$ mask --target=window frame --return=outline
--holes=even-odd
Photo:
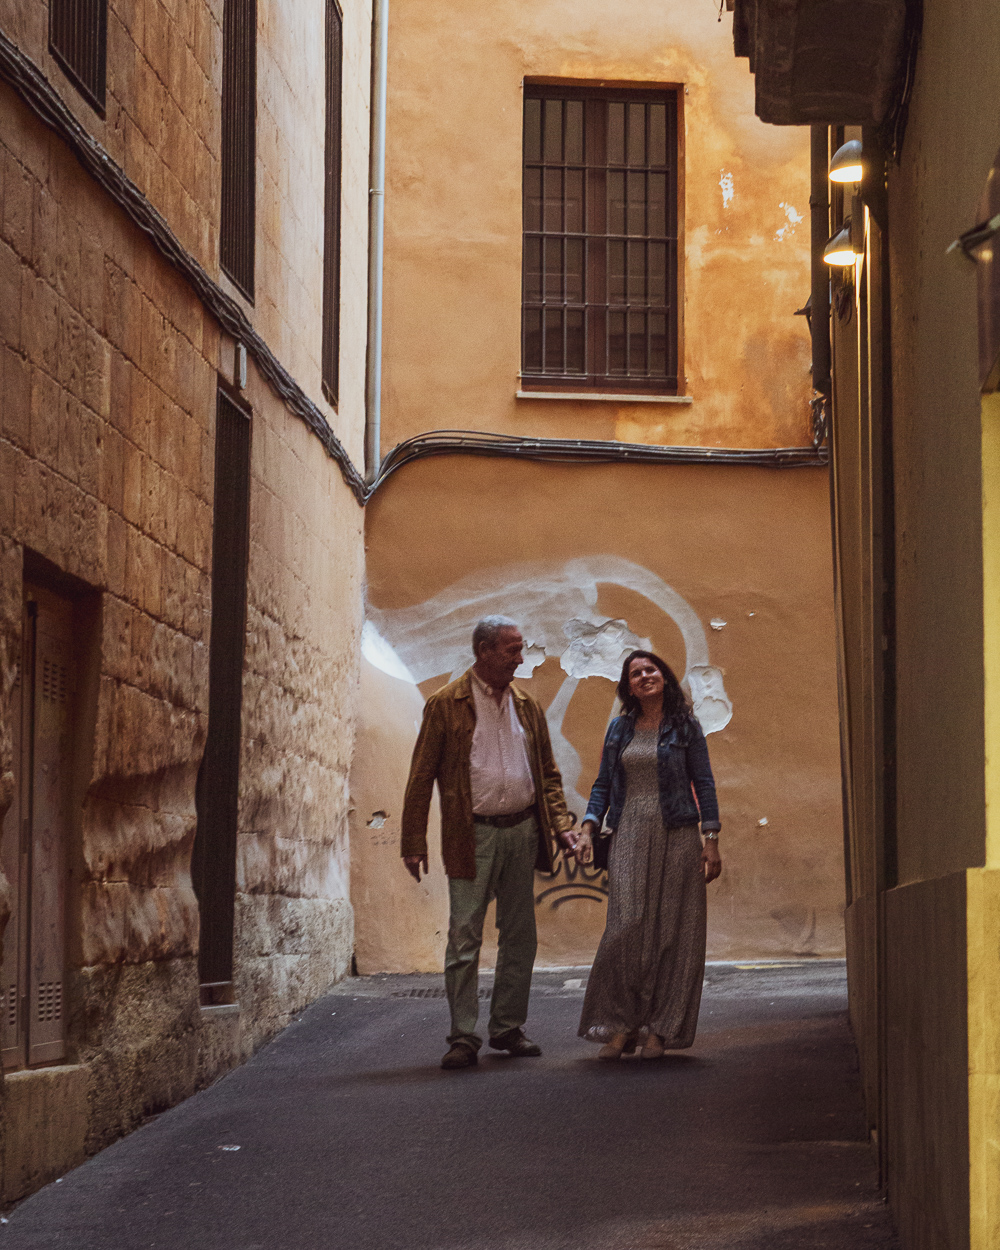
[[[660,82],[645,83],[548,78],[525,78],[523,83],[522,122],[522,270],[519,393],[578,393],[597,397],[601,394],[677,398],[685,396],[684,353],[684,84]],[[666,305],[653,309],[646,302],[612,301],[607,286],[603,287],[604,300],[595,299],[594,283],[605,283],[610,231],[606,228],[608,171],[620,170],[609,159],[606,134],[607,108],[601,109],[604,134],[599,140],[599,160],[594,160],[593,137],[585,135],[586,148],[582,161],[550,162],[554,166],[581,165],[586,169],[587,195],[593,196],[596,182],[601,184],[600,229],[588,218],[579,237],[587,240],[582,299],[576,302],[585,310],[585,335],[584,372],[546,372],[528,368],[527,313],[547,307],[545,290],[538,299],[528,299],[529,237],[569,237],[566,232],[541,229],[528,230],[528,167],[545,168],[545,159],[528,160],[527,105],[532,100],[582,101],[592,126],[595,108],[587,103],[665,103],[673,114],[673,135],[667,134],[667,167],[643,165],[645,173],[665,168],[668,176],[666,234],[655,239],[667,243]],[[611,372],[606,319],[603,326],[603,347],[593,324],[613,312],[624,313],[662,311],[667,317],[665,352],[667,372],[661,376],[641,376],[626,363],[624,372]],[[644,273],[647,283],[650,275],[649,252],[647,248]],[[593,240],[606,258],[595,262]],[[561,299],[547,306],[566,309],[568,301]],[[649,244],[652,237],[639,235]],[[624,241],[636,237],[625,233]],[[544,282],[544,260],[540,270]],[[651,333],[647,322],[647,344]]]
[[[323,275],[321,382],[323,394],[330,404],[337,407],[339,399],[340,306],[341,284],[341,215],[343,147],[343,12],[337,0],[327,0],[325,39],[325,90],[326,94]]]
[[[258,8],[256,0],[223,0],[223,51],[221,115],[221,188],[219,230],[219,260],[221,270],[252,306],[255,296],[257,146],[256,141]],[[249,52],[245,65],[239,61],[240,52]]]
[[[106,113],[107,45],[107,0],[89,0],[95,10],[90,16],[96,18],[96,28],[89,31],[94,43],[92,65],[83,64],[85,55],[82,8],[88,4],[88,0],[50,0],[48,20],[48,39],[50,52],[78,92],[100,117],[104,118]],[[88,68],[94,71],[93,80],[87,74]]]

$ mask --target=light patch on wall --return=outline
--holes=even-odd
[[[719,182],[720,187],[722,191],[723,205],[724,209],[728,209],[730,203],[734,196],[734,182],[733,173],[722,170]]]
[[[544,647],[536,645],[524,647],[522,663],[515,672],[515,677],[523,679],[530,678],[535,668],[539,667],[545,661],[546,655]]]
[[[798,212],[794,206],[782,201],[779,206],[783,211],[787,220],[785,224],[777,230],[774,237],[775,241],[782,241],[786,236],[790,236],[796,233],[795,229],[804,219],[803,215]]]
[[[416,682],[412,674],[389,643],[381,636],[370,620],[365,620],[362,630],[361,647],[363,657],[376,668],[388,675],[415,685]]]
[[[728,622],[724,619],[720,618],[714,618],[710,621],[710,625],[713,631],[720,631],[725,628]]]
[[[625,653],[650,643],[630,630],[627,622],[595,613],[599,586],[608,585],[633,590],[654,604],[678,627],[685,646],[685,680],[701,725],[707,734],[723,729],[733,717],[721,670],[710,664],[706,631],[691,605],[652,570],[616,556],[592,556],[561,563],[550,561],[525,562],[484,569],[458,580],[429,599],[402,609],[368,608],[370,633],[385,644],[376,656],[392,655],[413,682],[419,683],[446,672],[456,677],[472,665],[471,634],[478,619],[497,612],[518,620],[525,640],[525,666],[537,667],[546,657],[558,658],[566,676],[546,713],[554,751],[571,807],[581,812],[586,803],[574,790],[580,773],[580,757],[562,732],[563,718],[579,682],[595,676],[617,681]]]

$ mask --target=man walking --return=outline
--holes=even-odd
[[[522,660],[523,638],[516,623],[505,616],[490,616],[479,622],[472,637],[475,664],[464,675],[435,693],[427,702],[412,760],[402,816],[402,857],[417,882],[428,869],[426,827],[434,781],[440,789],[443,864],[449,879],[450,917],[444,976],[451,1015],[450,1047],[441,1064],[446,1070],[474,1066],[483,1039],[475,1032],[478,1014],[478,966],[485,915],[489,902],[495,897],[498,951],[489,1022],[490,1047],[517,1056],[538,1056],[541,1048],[524,1035],[532,970],[537,946],[533,892],[534,870],[552,871],[551,834],[559,837],[570,851],[575,846],[559,773],[554,761],[544,712],[536,701],[510,683]]]

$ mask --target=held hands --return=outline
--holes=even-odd
[[[591,822],[584,822],[573,848],[573,852],[578,863],[583,864],[591,862],[593,855],[592,826]]]
[[[701,863],[707,884],[718,878],[722,870],[722,861],[716,840],[709,840],[704,842],[701,858]]]
[[[429,872],[428,863],[428,857],[425,853],[423,856],[416,856],[412,855],[403,857],[403,861],[407,869],[417,882],[419,883],[421,879],[421,866],[425,874]]]

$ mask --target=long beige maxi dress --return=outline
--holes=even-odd
[[[613,1034],[658,1034],[668,1049],[690,1048],[695,1036],[704,976],[706,937],[706,884],[701,863],[702,846],[697,824],[666,830],[662,822],[657,773],[658,729],[638,730],[620,758],[626,777],[626,795],[620,821],[611,841],[609,860],[609,894],[607,922],[587,984],[579,1035],[595,1042],[607,1042]]]

